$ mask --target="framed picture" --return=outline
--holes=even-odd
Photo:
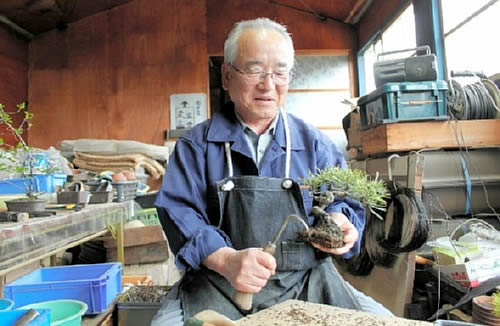
[[[206,94],[202,93],[182,93],[180,94],[172,94],[170,97],[170,128],[175,130],[180,129],[184,130],[192,128],[195,125],[207,119],[206,104]]]

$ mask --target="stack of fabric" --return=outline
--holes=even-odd
[[[78,152],[74,152],[75,157],[72,163],[77,167],[95,172],[110,171],[118,172],[126,170],[135,171],[140,167],[143,167],[150,175],[154,179],[158,179],[164,175],[165,171],[164,167],[160,163],[146,155],[140,153],[114,154],[108,155]]]

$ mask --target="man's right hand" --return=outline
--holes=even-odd
[[[257,293],[265,286],[269,278],[275,273],[276,265],[276,261],[273,256],[265,252],[260,248],[251,248],[239,251],[229,247],[224,247],[219,249],[207,257],[203,262],[204,265],[220,274],[226,278],[236,290],[248,293]]]

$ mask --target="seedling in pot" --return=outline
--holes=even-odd
[[[5,125],[5,130],[14,136],[15,145],[9,144],[4,141],[3,137],[0,137],[0,171],[14,174],[18,174],[27,179],[24,183],[24,190],[25,194],[28,199],[37,199],[41,193],[35,192],[34,175],[35,177],[35,165],[39,159],[39,155],[35,149],[27,145],[22,134],[32,127],[32,122],[33,114],[28,111],[25,103],[16,104],[17,111],[13,112],[6,112],[4,105],[0,103],[0,125]],[[51,173],[58,170],[50,166],[37,171],[40,173]],[[13,116],[22,115],[22,120],[17,127],[14,124]]]

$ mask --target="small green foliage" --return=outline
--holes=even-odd
[[[33,191],[33,168],[34,160],[33,149],[27,145],[22,135],[24,131],[30,129],[32,125],[31,121],[33,117],[33,114],[27,111],[26,103],[23,102],[16,105],[18,111],[12,112],[5,112],[5,105],[0,103],[0,123],[5,126],[7,131],[14,135],[17,142],[15,146],[5,143],[3,138],[0,136],[0,156],[4,161],[0,163],[0,171],[13,172],[27,177],[29,181],[26,185],[26,195],[31,198],[36,198],[36,195]],[[21,114],[23,119],[18,126],[14,126],[12,115],[16,114]],[[18,159],[18,153],[23,151],[23,160]],[[7,161],[13,164],[6,164]]]
[[[385,199],[390,196],[385,184],[382,180],[371,180],[371,177],[361,170],[353,169],[343,169],[336,167],[330,167],[322,170],[318,170],[316,174],[310,172],[308,178],[302,180],[303,184],[308,186],[314,193],[318,193],[324,190],[332,191],[335,196],[342,197],[348,196],[369,208],[371,212],[380,217],[377,213],[372,210],[376,209],[384,212],[387,204]]]
[[[497,291],[492,294],[493,300],[493,306],[495,314],[498,317],[500,317],[500,291]]]

